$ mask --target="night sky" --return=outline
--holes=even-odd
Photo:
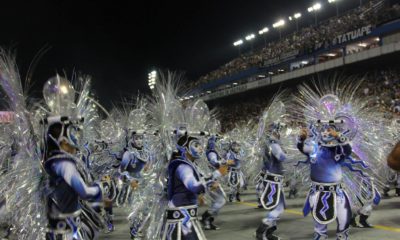
[[[314,17],[305,10],[316,1],[306,0],[282,0],[276,1],[260,0],[238,1],[214,0],[190,1],[129,1],[124,2],[110,1],[100,3],[96,1],[67,1],[53,0],[51,1],[8,1],[1,4],[0,25],[0,45],[7,48],[12,47],[17,50],[17,59],[23,76],[31,61],[41,48],[50,47],[49,51],[42,57],[33,75],[34,85],[32,94],[42,97],[40,92],[44,82],[57,72],[71,74],[74,69],[93,76],[94,87],[103,104],[108,107],[112,101],[118,101],[121,97],[148,91],[147,82],[147,73],[154,68],[184,71],[188,80],[193,80],[238,56],[238,50],[231,45],[234,41],[250,33],[256,33],[266,25],[271,29],[271,24],[300,10],[304,16],[300,21],[300,25],[308,25],[314,21]],[[337,9],[323,0],[323,8],[319,15],[319,19],[335,15]],[[340,6],[342,10],[358,4],[360,0],[341,0]],[[289,22],[282,34],[288,34],[295,29],[294,24]],[[271,30],[268,34],[269,39],[277,38],[277,31]],[[257,38],[254,47],[263,43],[262,37]]]

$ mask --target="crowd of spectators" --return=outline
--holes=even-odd
[[[364,84],[362,91],[365,96],[371,96],[375,98],[371,103],[371,105],[375,104],[379,107],[381,111],[385,112],[385,117],[390,118],[394,115],[392,114],[400,115],[400,72],[396,70],[382,70],[382,71],[371,74],[368,75],[367,79]]]
[[[388,20],[400,12],[400,4],[390,4],[390,0],[370,0],[358,8],[351,10],[338,17],[331,18],[316,25],[303,28],[292,34],[283,37],[276,41],[267,43],[265,47],[250,54],[243,54],[239,57],[230,61],[216,70],[209,73],[201,77],[196,81],[192,81],[188,87],[195,88],[210,81],[222,78],[247,69],[258,66],[263,66],[265,60],[275,59],[286,53],[295,52],[299,54],[310,53],[319,48],[326,47],[330,45],[335,37],[339,35],[353,30],[363,26],[369,25],[373,26]]]
[[[372,72],[365,75],[365,79],[362,86],[360,88],[360,95],[371,96],[373,100],[370,102],[371,106],[376,105],[384,114],[386,118],[392,118],[397,115],[400,116],[400,70],[382,70],[380,71]],[[222,131],[226,132],[231,130],[237,126],[242,126],[245,124],[252,124],[257,123],[260,116],[261,116],[262,112],[269,102],[269,98],[265,96],[255,96],[246,100],[228,101],[219,105],[218,109],[219,111],[219,120],[221,121]]]
[[[234,129],[237,126],[242,126],[246,124],[251,124],[251,122],[256,123],[261,115],[262,111],[268,103],[268,98],[261,96],[256,96],[250,100],[244,101],[231,101],[224,104],[220,104],[218,108],[218,114],[222,129],[220,129],[224,132]]]

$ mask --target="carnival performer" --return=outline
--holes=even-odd
[[[204,240],[206,238],[203,232],[197,216],[198,196],[208,191],[208,188],[217,188],[216,182],[212,180],[206,182],[198,171],[194,161],[200,158],[203,153],[203,149],[202,145],[197,138],[186,135],[180,138],[177,143],[180,156],[171,160],[168,166],[168,194],[169,206],[166,215],[166,221],[163,234],[161,240],[172,239],[176,240],[195,239]],[[214,177],[217,178],[222,174],[221,171],[214,171]]]
[[[11,137],[18,139],[16,153],[8,171],[0,175],[0,196],[6,196],[6,207],[12,214],[9,219],[12,226],[11,237],[22,240],[29,239],[95,239],[99,229],[103,227],[100,217],[87,201],[100,202],[107,193],[108,183],[104,182],[92,182],[85,164],[79,154],[82,143],[82,134],[85,124],[89,124],[93,119],[90,115],[96,111],[97,103],[93,102],[89,90],[90,86],[88,78],[79,76],[79,81],[83,82],[82,88],[77,91],[68,80],[58,75],[46,81],[43,90],[44,99],[47,106],[39,104],[31,106],[28,111],[27,98],[24,93],[13,53],[0,49],[0,82],[2,90],[6,94],[8,105],[15,114],[16,129],[12,131]]]
[[[138,186],[130,186],[134,189],[139,186],[140,189],[140,185],[145,184],[142,174],[143,171],[147,171],[151,155],[149,149],[147,149],[143,143],[145,134],[141,134],[135,131],[130,142],[129,152],[124,152],[123,159],[121,164],[121,168],[125,168],[129,171],[131,179],[136,179]],[[143,219],[140,221],[136,219],[134,215],[130,215],[129,218],[131,223],[130,228],[130,234],[132,239],[136,239],[142,237],[142,226],[147,222]],[[143,214],[148,216],[149,212],[144,209],[143,210]],[[134,198],[132,204],[136,204]],[[147,207],[145,206],[142,207],[145,208]],[[129,159],[129,163],[127,163]]]
[[[131,203],[132,201],[131,197],[131,193],[132,193],[130,189],[134,190],[138,187],[139,181],[141,177],[141,172],[144,168],[147,163],[149,157],[148,153],[144,150],[143,145],[143,133],[133,131],[132,133],[125,152],[124,152],[120,166],[120,175],[124,182],[128,182],[127,187],[131,187],[126,189],[127,190],[118,197],[125,199],[118,201],[123,204],[126,199]]]
[[[281,127],[280,123],[272,123],[269,127],[267,138],[267,142],[264,151],[263,181],[258,184],[257,188],[261,190],[260,203],[265,209],[269,211],[256,231],[256,237],[260,240],[267,239],[269,240],[278,239],[280,238],[272,233],[277,229],[277,221],[284,210],[285,206],[285,199],[283,191],[284,170],[283,167],[282,162],[286,160],[286,155],[281,146],[280,137],[280,133]]]
[[[283,163],[287,161],[287,154],[281,146],[290,144],[282,141],[286,139],[286,135],[282,138],[281,134],[282,130],[286,125],[286,112],[285,101],[288,100],[286,91],[282,91],[274,95],[270,103],[265,109],[259,120],[255,144],[259,164],[253,164],[259,167],[252,171],[256,171],[261,167],[261,171],[256,177],[256,189],[259,206],[257,208],[265,208],[268,212],[256,231],[256,239],[278,239],[280,238],[272,233],[277,230],[277,221],[280,215],[283,211],[285,207],[285,200],[283,191],[284,175],[284,170]]]
[[[226,203],[225,197],[226,199],[225,193],[220,184],[221,179],[220,178],[214,179],[216,183],[220,186],[214,190],[216,191],[210,191],[210,195],[212,195],[211,204],[210,208],[203,213],[202,217],[202,222],[206,230],[217,230],[220,228],[213,223],[220,210]],[[217,143],[219,136],[213,136],[209,137],[206,150],[207,161],[208,160],[213,171],[218,170],[224,168],[227,170],[229,164],[234,164],[234,161],[230,160],[229,162],[225,162],[225,161],[219,154],[217,150]]]
[[[108,191],[110,197],[103,199],[104,208],[97,209],[103,216],[107,226],[107,231],[111,232],[115,230],[114,221],[113,206],[113,202],[117,194],[115,178],[113,177],[116,171],[117,173],[117,166],[113,164],[117,161],[116,159],[116,155],[111,153],[110,144],[105,141],[95,140],[91,146],[94,146],[90,150],[91,157],[95,159],[94,160],[92,166],[92,170],[95,174],[95,179],[99,179],[103,182],[109,182],[110,184]]]
[[[229,150],[226,155],[227,162],[231,163],[230,165],[229,163],[228,174],[228,185],[230,188],[229,198],[229,202],[232,202],[235,197],[236,201],[240,202],[241,201],[240,197],[240,193],[241,189],[245,186],[245,181],[243,173],[241,170],[241,165],[243,160],[242,157],[241,150],[241,146],[239,142],[234,140],[235,141],[231,141],[230,145]]]
[[[311,211],[314,220],[314,239],[327,239],[327,225],[336,220],[337,224],[336,239],[349,239],[349,227],[352,215],[352,209],[357,210],[372,200],[379,197],[374,185],[375,181],[382,182],[375,170],[382,167],[381,157],[385,149],[381,148],[387,140],[386,132],[382,127],[383,115],[375,108],[370,106],[369,100],[358,90],[363,81],[352,76],[347,78],[328,79],[324,81],[315,82],[311,85],[305,84],[298,87],[298,93],[295,97],[295,101],[290,112],[290,116],[294,116],[294,120],[306,127],[301,128],[298,136],[297,148],[307,157],[307,161],[299,161],[297,165],[304,164],[308,167],[302,171],[309,171],[308,175],[311,182],[311,188],[308,194],[303,212],[306,217]]]
[[[141,239],[143,226],[145,225],[149,215],[149,208],[150,203],[144,199],[146,194],[151,194],[147,189],[151,187],[149,178],[150,166],[152,163],[152,154],[149,140],[153,134],[147,133],[148,128],[146,107],[147,101],[138,95],[135,102],[124,102],[121,108],[117,108],[113,110],[114,114],[114,118],[118,119],[117,132],[122,133],[114,140],[123,144],[124,151],[121,158],[117,175],[118,187],[119,191],[117,195],[117,204],[126,208],[131,212],[128,217],[129,223],[131,239]]]
[[[261,202],[261,198],[263,193],[265,189],[265,185],[263,180],[266,173],[281,172],[280,175],[284,174],[283,173],[283,168],[282,163],[286,158],[286,156],[280,145],[280,136],[279,129],[272,129],[275,128],[280,128],[280,126],[273,126],[276,124],[271,124],[270,128],[270,132],[267,136],[265,145],[263,149],[263,164],[262,171],[258,174],[260,174],[258,181],[256,185],[256,189],[257,197],[259,205],[258,208],[264,208]]]
[[[130,152],[130,167],[132,170],[130,176],[138,181],[138,187],[139,191],[133,196],[133,200],[131,208],[136,208],[135,204],[140,204],[142,210],[140,213],[141,217],[135,216],[135,211],[130,214],[128,218],[130,221],[130,234],[132,239],[140,239],[143,235],[142,230],[148,219],[149,218],[150,210],[149,206],[144,201],[139,199],[135,199],[135,197],[139,198],[146,194],[146,188],[144,185],[150,184],[149,179],[145,179],[143,176],[144,173],[149,171],[149,167],[151,163],[152,155],[150,149],[146,145],[144,139],[146,135],[143,130],[134,132],[134,136],[131,140],[131,147],[129,148]],[[123,167],[127,158],[127,153],[125,153],[122,160],[121,167]]]
[[[96,230],[90,228],[86,225],[84,230],[81,230],[80,219],[82,205],[80,200],[101,201],[103,197],[103,183],[94,183],[90,185],[85,180],[86,175],[83,172],[81,164],[83,163],[76,155],[80,145],[80,126],[83,120],[70,111],[64,111],[57,109],[60,111],[52,111],[51,115],[44,119],[45,130],[43,153],[44,151],[43,165],[49,179],[48,209],[49,230],[45,239],[92,239],[96,237]],[[45,99],[51,109],[53,107],[52,102],[57,98],[65,100],[68,99],[68,94],[74,95],[73,88],[67,80],[57,75],[46,82],[43,90]],[[61,102],[67,106],[73,105],[73,103],[67,102]]]
[[[116,199],[118,191],[117,190],[119,166],[122,159],[122,154],[120,151],[125,142],[119,139],[122,135],[120,129],[116,127],[115,116],[115,111],[113,110],[106,119],[90,124],[94,131],[90,136],[88,143],[84,145],[87,157],[91,163],[91,171],[94,179],[100,179],[101,181],[110,182],[110,185],[108,189],[109,194],[107,198],[103,199],[104,208],[97,208],[98,212],[102,215],[107,226],[106,232],[111,232],[115,230],[114,221],[113,203]]]
[[[340,163],[351,154],[352,150],[350,144],[345,141],[339,134],[334,123],[323,124],[321,135],[321,142],[317,145],[310,145],[312,142],[307,142],[308,134],[307,128],[302,130],[298,140],[298,149],[307,156],[311,164],[311,168],[310,177],[313,182],[311,189],[307,197],[304,209],[304,214],[307,215],[312,209],[314,220],[314,240],[327,239],[327,224],[336,218],[338,223],[337,230],[337,239],[347,239],[349,226],[351,218],[351,213],[350,202],[344,189],[340,185],[342,178],[342,171]]]

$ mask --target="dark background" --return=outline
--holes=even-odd
[[[45,81],[57,72],[71,74],[73,70],[92,75],[95,90],[101,101],[106,107],[110,107],[112,101],[118,101],[121,97],[135,94],[139,91],[147,93],[147,74],[154,68],[175,70],[185,72],[187,81],[192,81],[234,58],[238,56],[238,49],[232,46],[233,42],[251,33],[257,34],[265,26],[269,26],[268,40],[276,39],[279,35],[277,31],[272,29],[272,24],[280,18],[292,15],[300,10],[303,15],[299,22],[300,26],[308,26],[314,22],[314,15],[307,12],[307,8],[317,1],[306,0],[282,0],[276,1],[260,0],[238,1],[217,0],[185,1],[108,1],[104,2],[92,1],[79,1],[54,0],[50,1],[5,1],[1,4],[0,25],[0,45],[8,49],[13,47],[17,52],[17,60],[23,77],[34,57],[42,48],[50,48],[40,60],[32,77],[34,83],[32,95],[41,97],[41,89]],[[322,0],[323,8],[318,14],[319,20],[336,15],[335,5],[328,4],[327,0]],[[360,0],[340,0],[339,6],[341,12],[358,5]],[[295,30],[295,24],[287,20],[287,25],[281,34],[287,34]],[[263,37],[258,37],[254,43],[255,47],[263,45]],[[242,50],[250,47],[247,43]]]

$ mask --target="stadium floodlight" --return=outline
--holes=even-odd
[[[212,91],[207,91],[207,94],[210,94],[211,92]]]
[[[157,77],[157,72],[154,70],[152,71],[148,74],[148,85],[151,90],[155,88]]]
[[[299,12],[298,12],[294,14],[293,17],[293,18],[291,17],[288,18],[291,20],[291,18],[293,19],[294,17],[294,19],[296,23],[296,31],[300,30],[299,29],[299,25],[298,21],[299,21],[298,19],[303,15]]]
[[[273,28],[277,28],[281,27],[285,25],[285,21],[282,19],[273,24]]]
[[[244,38],[248,41],[249,41],[255,38],[255,35],[254,34],[250,34],[248,35]]]
[[[299,12],[296,13],[292,16],[289,17],[289,20],[292,21],[293,19],[293,17],[296,23],[296,31],[300,30],[299,29],[299,25],[298,21],[299,21],[298,19],[303,15]]]
[[[328,0],[329,3],[334,3],[338,1],[339,0]]]
[[[281,26],[282,28],[285,24],[285,21],[282,19],[278,21],[273,24],[273,28],[277,28],[279,31],[279,36],[281,40]]]
[[[233,43],[234,46],[239,46],[243,44],[243,40],[241,39]]]
[[[243,44],[243,40],[241,39],[238,40],[233,43],[233,46],[238,47],[239,57],[241,54],[241,45]]]
[[[248,35],[244,38],[248,41],[250,41],[251,45],[251,52],[253,52],[253,41],[252,41],[255,37],[255,35],[254,34],[250,34]]]
[[[320,3],[315,3],[315,4],[307,9],[309,13],[310,12],[314,12],[320,10],[322,6]]]
[[[265,33],[269,32],[269,28],[267,27],[262,28],[264,29],[259,30],[259,35],[263,35],[264,42],[265,48],[267,44]]]
[[[261,35],[268,32],[270,30],[268,29],[270,28],[266,27],[264,28],[259,31],[259,35]]]
[[[314,12],[315,20],[315,24],[316,26],[318,22],[317,17],[317,12],[321,9],[322,5],[319,3],[315,3],[315,4],[307,9],[309,13],[310,12]]]

